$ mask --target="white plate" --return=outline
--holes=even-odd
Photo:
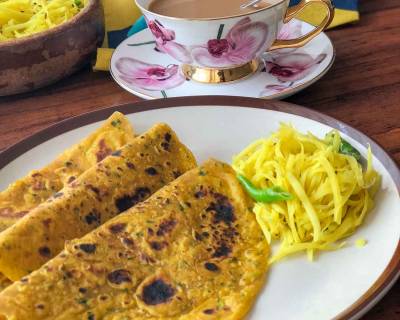
[[[140,97],[147,99],[201,95],[216,95],[258,97],[270,99],[281,99],[289,96],[309,86],[321,78],[332,66],[335,56],[333,44],[325,33],[321,33],[304,47],[297,49],[282,49],[267,53],[263,56],[263,63],[255,74],[245,79],[233,83],[217,84],[203,84],[193,81],[185,81],[173,58],[162,52],[156,51],[153,37],[148,28],[123,41],[115,50],[111,60],[110,71],[115,81],[124,89]],[[294,19],[281,30],[280,38],[289,39],[298,37],[311,31],[314,27],[307,23]],[[144,75],[146,70],[148,75]]]
[[[276,130],[281,122],[291,123],[298,129],[304,132],[308,130],[321,137],[333,127],[339,129],[347,140],[355,146],[365,157],[367,144],[370,143],[375,156],[373,160],[375,167],[383,177],[382,189],[377,196],[375,209],[369,213],[364,225],[351,237],[347,240],[348,246],[338,251],[320,254],[317,260],[312,263],[308,262],[304,255],[295,256],[274,265],[270,269],[265,286],[248,318],[252,320],[278,319],[295,320],[356,319],[369,310],[391,287],[399,275],[400,259],[399,241],[400,237],[400,200],[397,188],[400,184],[400,174],[396,165],[384,151],[374,142],[356,130],[340,122],[311,110],[281,102],[270,102],[256,99],[217,97],[200,97],[185,99],[172,99],[144,102],[101,110],[65,121],[29,138],[0,154],[0,189],[4,188],[14,180],[23,176],[31,170],[45,165],[66,148],[76,142],[100,125],[99,120],[104,119],[117,109],[128,115],[137,132],[143,132],[157,122],[166,122],[176,131],[180,138],[195,154],[200,163],[210,157],[230,162],[232,157],[255,139],[269,135],[272,131]],[[354,241],[360,237],[367,239],[369,243],[363,248],[355,248]]]

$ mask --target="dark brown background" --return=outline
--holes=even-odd
[[[337,59],[331,70],[318,82],[307,89],[291,97],[287,101],[309,107],[334,117],[351,125],[378,141],[395,159],[400,165],[400,0],[365,0],[360,2],[361,21],[356,24],[337,28],[327,32],[334,43],[337,53]],[[21,139],[49,125],[66,118],[102,108],[123,103],[134,102],[140,99],[124,91],[114,83],[108,73],[94,73],[88,68],[50,87],[39,90],[31,94],[0,98],[0,151]],[[400,320],[400,281],[385,298],[365,316],[362,320]]]

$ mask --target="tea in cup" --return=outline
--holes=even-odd
[[[246,2],[243,0],[167,0],[151,0],[148,7],[148,10],[157,14],[165,16],[169,16],[179,18],[183,18],[194,19],[199,18],[203,19],[212,18],[217,18],[233,16],[251,12],[271,6],[273,2],[271,1],[266,1],[262,0],[254,6],[242,9],[241,6]]]
[[[330,0],[303,0],[295,6],[288,8],[289,0],[262,0],[254,6],[243,9],[240,6],[250,0],[134,0],[144,15],[150,30],[155,38],[157,49],[169,55],[179,62],[182,71],[186,77],[204,83],[219,83],[235,81],[246,77],[257,71],[262,54],[268,51],[284,48],[297,48],[303,46],[325,29],[333,19],[334,10]],[[277,35],[283,24],[288,22],[307,6],[316,3],[322,4],[326,9],[326,14],[322,22],[313,31],[296,39],[284,40],[277,39]]]

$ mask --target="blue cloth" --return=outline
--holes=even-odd
[[[143,30],[147,28],[147,25],[145,20],[143,16],[141,16],[134,24],[129,30],[127,35],[128,37]]]
[[[346,10],[357,11],[358,9],[358,0],[333,0],[333,1],[335,8]],[[291,6],[299,3],[302,0],[291,0],[290,3]]]

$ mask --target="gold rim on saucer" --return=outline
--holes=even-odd
[[[231,82],[243,79],[256,72],[259,65],[259,60],[255,59],[242,65],[234,67],[226,68],[205,68],[184,64],[181,67],[183,74],[188,78],[201,83],[216,84]]]

